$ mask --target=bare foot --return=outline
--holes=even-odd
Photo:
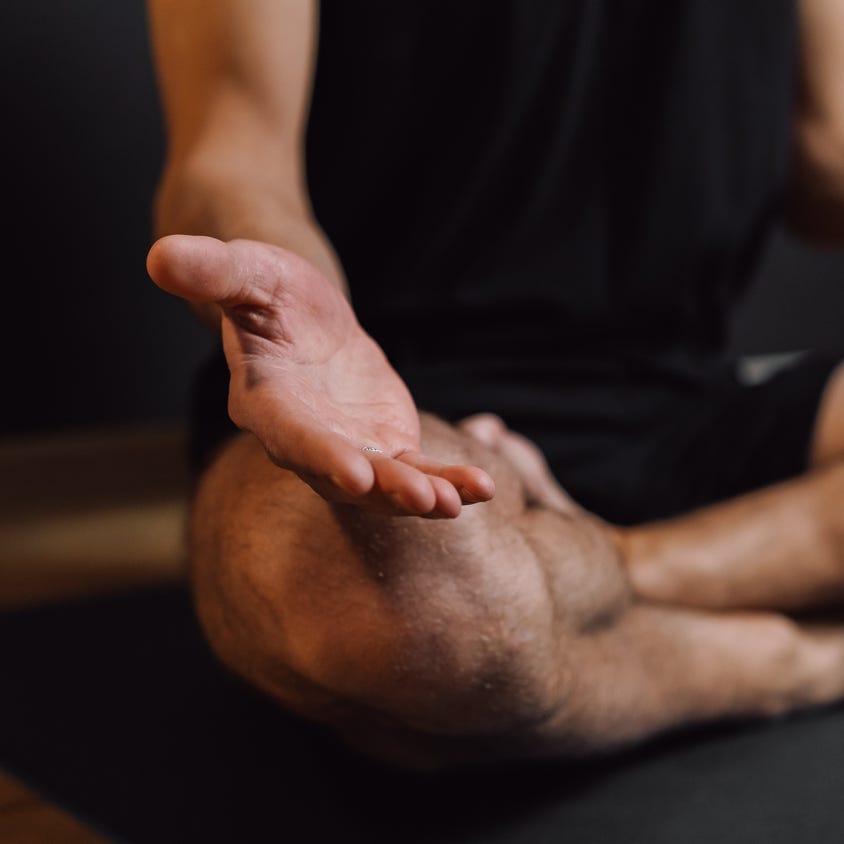
[[[463,505],[491,499],[495,491],[491,477],[478,467],[448,465],[420,453],[419,417],[411,396],[377,344],[361,328],[344,296],[314,266],[287,250],[254,241],[238,240],[227,243],[211,238],[173,234],[154,243],[147,260],[149,274],[160,288],[192,302],[217,302],[223,310],[222,337],[230,372],[229,414],[237,425],[256,434],[274,463],[296,473],[324,498],[382,513],[454,518]]]
[[[510,463],[520,479],[527,502],[570,515],[582,512],[578,506],[565,492],[555,479],[541,451],[531,440],[507,428],[502,419],[494,414],[484,413],[465,418],[458,424],[460,428],[481,443],[502,456]]]

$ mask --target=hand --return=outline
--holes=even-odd
[[[458,427],[477,441],[506,459],[520,480],[527,503],[559,512],[565,515],[584,515],[584,511],[578,506],[556,481],[541,450],[529,439],[508,428],[499,416],[488,412],[468,417],[459,423]]]
[[[447,465],[421,453],[419,417],[411,396],[377,344],[361,328],[343,294],[309,263],[287,250],[254,241],[240,240],[225,243],[214,238],[172,235],[155,242],[146,261],[149,274],[160,288],[192,302],[216,302],[222,309],[222,338],[230,372],[229,412],[235,424],[255,434],[274,463],[297,474],[325,499],[387,514],[455,518],[463,505],[492,499],[494,481],[477,467]]]

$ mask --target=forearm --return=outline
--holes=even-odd
[[[786,210],[787,221],[795,234],[811,243],[828,248],[844,248],[844,100],[841,83],[844,66],[844,6],[836,0],[802,0],[798,3],[799,39],[798,72],[794,110],[793,165]]]
[[[167,133],[167,163],[157,196],[155,226],[158,236],[169,234],[210,235],[226,241],[241,238],[267,242],[291,250],[315,265],[334,283],[343,288],[342,274],[333,252],[311,216],[304,173],[304,142],[318,35],[318,7],[312,0],[270,0],[260,2],[183,0],[147,0],[151,39]]]
[[[714,609],[747,608],[794,610],[844,602],[844,519],[839,503],[844,492],[844,465],[838,464],[794,480],[671,520],[629,529],[624,532],[625,554],[631,581],[638,596],[649,601]]]

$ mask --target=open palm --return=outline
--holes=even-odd
[[[147,264],[152,278],[163,289],[194,302],[217,302],[223,309],[222,338],[231,374],[229,412],[237,425],[255,433],[276,465],[292,470],[327,500],[356,504],[377,512],[445,517],[458,516],[462,504],[490,499],[495,487],[487,474],[476,467],[447,465],[421,454],[419,419],[412,397],[376,343],[362,330],[344,296],[312,265],[290,252],[267,244],[243,240],[226,243],[211,238],[177,235],[161,239],[151,249]]]

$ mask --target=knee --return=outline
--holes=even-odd
[[[458,589],[433,593],[422,584],[370,581],[323,582],[301,589],[308,563],[299,560],[298,575],[288,577],[289,588],[268,587],[260,578],[239,575],[240,585],[217,586],[206,583],[197,587],[199,613],[211,647],[229,669],[300,715],[342,727],[347,721],[389,724],[425,736],[460,737],[529,734],[542,726],[556,711],[559,672],[550,669],[549,637],[543,632],[514,625],[506,614],[460,594]]]
[[[205,478],[194,506],[192,538],[192,576],[197,612],[210,644],[224,665],[288,706],[309,717],[328,718],[341,707],[364,709],[426,733],[457,734],[511,731],[542,721],[555,703],[557,671],[549,671],[553,617],[535,562],[524,556],[497,570],[488,569],[483,543],[462,536],[460,526],[420,520],[384,520],[377,526],[345,523],[301,482],[274,467],[267,475],[248,442],[240,442]],[[528,555],[530,550],[514,544],[513,555]]]
[[[560,689],[558,665],[552,670],[542,637],[516,629],[495,614],[459,599],[421,595],[412,588],[378,584],[372,589],[360,587],[328,600],[322,595],[299,596],[313,605],[306,613],[276,595],[251,588],[197,602],[209,644],[226,667],[288,709],[308,719],[324,722],[362,749],[394,762],[393,751],[412,748],[427,759],[434,745],[446,760],[454,749],[469,749],[469,759],[478,751],[509,754],[531,742],[559,710]]]
[[[250,437],[234,443],[204,478],[193,510],[192,565],[196,609],[211,647],[228,668],[296,713],[340,727],[350,721],[369,725],[377,735],[385,723],[405,734],[452,739],[523,737],[537,733],[559,708],[562,689],[557,630],[542,574],[529,548],[513,534],[506,564],[493,567],[480,509],[455,523],[342,516],[295,477],[272,466]]]
[[[514,628],[496,612],[460,597],[402,590],[400,595],[386,585],[378,598],[383,604],[361,621],[321,629],[321,639],[305,672],[322,687],[332,689],[339,699],[385,717],[415,732],[431,736],[466,738],[474,736],[526,735],[539,728],[556,710],[558,687],[539,638]]]

